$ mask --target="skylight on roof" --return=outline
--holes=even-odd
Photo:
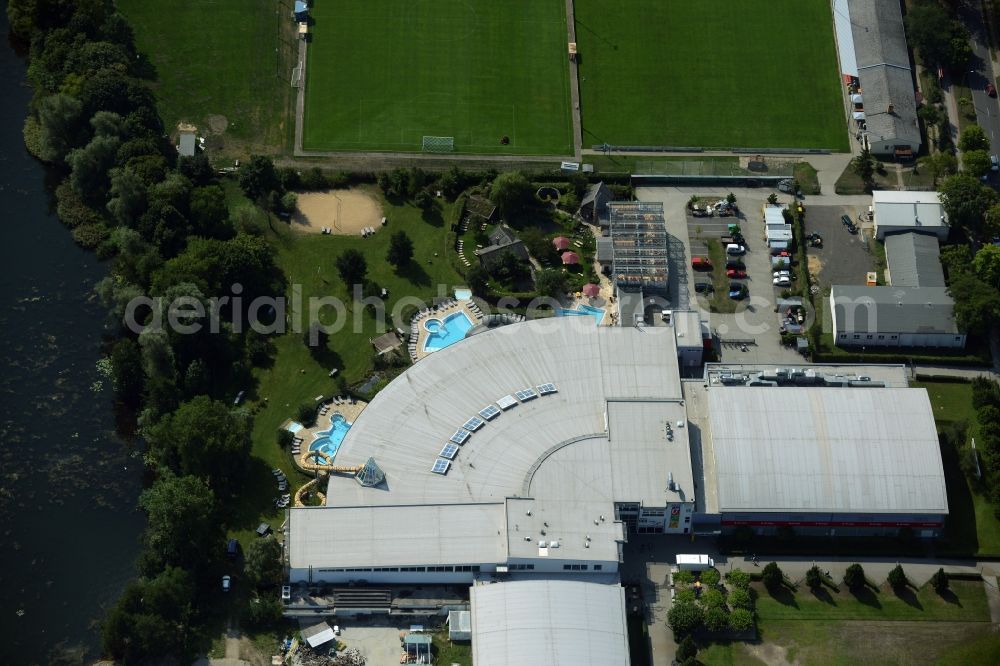
[[[451,464],[449,460],[438,458],[434,463],[431,471],[434,473],[444,475],[446,474]]]
[[[555,386],[553,383],[545,383],[537,387],[538,391],[542,396],[558,392]]]
[[[516,398],[522,402],[525,402],[537,398],[538,395],[533,388],[528,388],[516,392],[515,394]]]
[[[501,410],[495,405],[491,404],[480,411],[479,414],[481,417],[487,421],[491,420],[501,413]]]
[[[483,419],[476,417],[472,417],[462,426],[464,429],[472,432],[476,431],[484,425]]]
[[[450,439],[452,443],[453,442],[460,445],[465,443],[472,434],[467,431],[460,428],[454,433]]]
[[[445,458],[449,460],[453,460],[458,452],[459,448],[457,445],[449,443],[445,445],[439,454],[440,458]]]
[[[517,405],[518,403],[516,399],[511,395],[506,395],[496,401],[496,404],[503,410],[507,410]]]

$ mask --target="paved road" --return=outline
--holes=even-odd
[[[991,140],[991,154],[1000,154],[1000,106],[995,98],[989,97],[984,91],[986,83],[995,81],[995,74],[988,46],[988,39],[982,17],[980,3],[967,0],[959,7],[958,16],[970,33],[974,57],[968,71],[968,83],[971,88],[976,111],[978,124],[983,128]]]

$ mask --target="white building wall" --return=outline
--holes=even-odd
[[[934,334],[893,332],[875,333],[862,333],[840,332],[837,336],[837,345],[852,347],[895,347],[964,348],[966,341],[966,336],[961,334]]]

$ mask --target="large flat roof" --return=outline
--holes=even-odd
[[[947,226],[947,219],[937,191],[874,191],[872,199],[875,224],[880,227],[908,227],[917,230],[926,227],[928,232],[936,233],[938,228]]]
[[[947,514],[948,508],[943,469],[933,415],[926,390],[913,388],[851,388],[713,387],[708,389],[708,409],[719,511],[724,512],[793,512]]]
[[[526,664],[544,664],[552,666],[628,666],[630,662],[626,621],[624,591],[620,585],[578,581],[537,579],[472,586],[471,591],[473,661],[478,666],[522,666]]]
[[[837,332],[858,333],[909,333],[962,335],[954,318],[954,302],[946,287],[911,287],[879,286],[873,287],[842,285],[836,285],[831,288],[831,302],[834,309]]]

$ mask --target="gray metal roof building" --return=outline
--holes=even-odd
[[[938,191],[889,191],[877,190],[872,193],[872,207],[876,236],[880,240],[891,234],[902,232],[918,232],[935,235],[941,240],[946,240],[950,230],[945,212]]]
[[[940,258],[940,250],[937,236],[912,232],[887,235],[884,243],[891,283],[893,287],[933,287],[942,288],[946,285]]]
[[[892,287],[838,286],[832,286],[830,297],[835,341],[838,345],[918,347],[964,347],[966,336],[958,327],[954,317],[954,302],[946,287]]]
[[[335,458],[338,465],[361,465],[372,456],[385,474],[384,482],[370,489],[343,475],[332,475],[327,485],[327,507],[292,509],[290,518],[289,559],[292,579],[403,578],[403,567],[441,574],[441,580],[472,580],[471,566],[483,571],[531,564],[533,571],[563,570],[563,564],[589,562],[588,571],[616,572],[624,526],[615,516],[618,503],[658,508],[658,518],[636,517],[665,531],[684,532],[693,508],[693,480],[673,328],[646,328],[597,327],[582,318],[552,318],[497,328],[465,339],[419,362],[377,394],[347,433]],[[665,509],[679,507],[672,525]],[[377,569],[352,576],[354,568]]]
[[[494,584],[476,585],[471,588],[473,661],[476,666],[625,666],[630,663],[625,608],[624,590],[620,585],[568,580],[519,580]]]
[[[853,522],[879,521],[879,516],[909,516],[917,520],[942,522],[948,510],[943,468],[933,415],[926,390],[906,388],[822,388],[740,387],[709,388],[710,447],[714,459],[718,504],[725,524],[727,514],[808,514],[852,517]]]
[[[856,65],[864,102],[866,129],[872,152],[879,154],[891,153],[898,147],[906,147],[916,153],[922,144],[917,120],[915,92],[901,9],[900,0],[848,0]],[[850,48],[847,44],[841,44],[841,48]]]

